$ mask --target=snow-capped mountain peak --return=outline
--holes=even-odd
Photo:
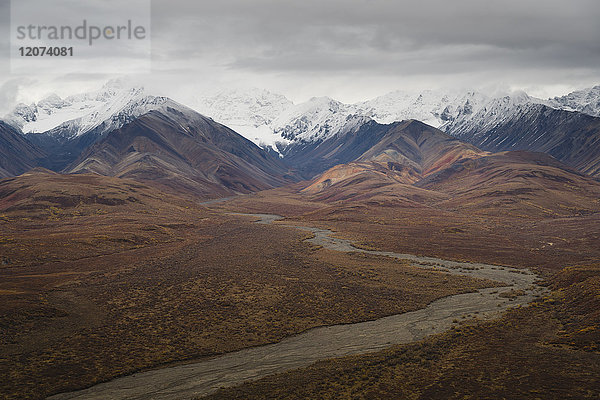
[[[525,92],[520,91],[498,97],[489,99],[488,101],[480,105],[479,109],[469,115],[461,115],[441,127],[445,131],[460,137],[463,132],[472,131],[479,131],[484,132],[493,128],[512,118],[519,113],[524,113],[531,107],[539,106],[540,101],[527,95]]]
[[[360,113],[370,116],[379,123],[390,123],[410,119],[415,119],[436,127],[440,127],[447,123],[460,117],[467,116],[479,110],[490,98],[478,92],[456,92],[427,90],[419,93],[412,93],[400,91],[396,91],[356,105]]]
[[[232,128],[259,146],[270,147],[276,151],[294,142],[320,142],[336,135],[349,133],[360,124],[372,120],[384,124],[411,119],[415,119],[456,135],[466,131],[483,131],[491,129],[509,118],[525,113],[541,104],[555,108],[578,111],[596,116],[600,116],[600,85],[547,100],[535,99],[522,91],[500,92],[490,95],[471,90],[427,90],[420,92],[394,91],[370,100],[347,105],[329,97],[314,97],[297,105],[282,95],[258,88],[199,91],[181,102],[196,111]],[[97,91],[64,97],[52,94],[31,105],[19,104],[5,120],[27,133],[45,133],[51,136],[67,139],[80,136],[91,131],[99,135],[116,128],[149,111],[165,106],[167,98],[151,96],[141,87],[129,85],[122,80],[109,82]]]
[[[24,133],[41,133],[55,130],[64,124],[68,124],[71,128],[71,134],[77,136],[94,128],[131,103],[144,97],[144,89],[140,87],[127,87],[116,81],[110,81],[97,91],[69,96],[63,99],[54,93],[29,106],[20,104],[5,118],[8,122],[17,127]],[[72,131],[76,124],[76,130]]]
[[[594,116],[600,116],[600,84],[591,88],[575,91],[560,97],[555,97],[549,100],[548,101],[548,105],[554,108],[564,109],[570,111],[577,111]]]
[[[263,89],[253,88],[246,89],[223,89],[216,91],[204,91],[183,101],[202,115],[210,116],[214,120],[228,126],[260,146],[270,146],[276,149],[275,144],[284,141],[280,136],[274,133],[270,126],[277,117],[293,106],[292,102],[284,96]]]
[[[45,134],[61,140],[67,139],[68,140],[92,132],[99,137],[111,131],[119,128],[146,113],[153,110],[159,110],[169,105],[172,101],[165,97],[159,97],[129,92],[130,96],[124,95],[120,96],[114,101],[110,101],[103,106],[97,108],[92,110],[81,117],[67,121],[52,129],[44,132]]]
[[[272,126],[273,131],[288,141],[299,141],[306,142],[311,141],[324,140],[339,132],[347,122],[348,118],[354,111],[352,107],[327,97],[314,97],[305,102],[294,106],[288,109],[280,115],[273,121]]]

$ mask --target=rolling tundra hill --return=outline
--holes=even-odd
[[[334,166],[307,183],[299,192],[315,200],[333,203],[365,202],[421,208],[425,206],[481,214],[505,213],[526,214],[533,217],[590,215],[600,210],[600,182],[544,153],[517,151],[493,153],[485,152],[418,121],[406,121],[389,126],[385,134],[380,134],[379,140],[352,161]],[[339,151],[343,146],[323,147],[328,151],[333,148]]]
[[[410,175],[428,173],[439,168],[445,163],[464,157],[473,156],[482,152],[473,146],[450,136],[435,128],[414,120],[398,122],[387,125],[381,124],[371,120],[359,119],[345,132],[331,137],[323,141],[306,143],[291,144],[286,154],[285,160],[299,170],[305,178],[311,178],[315,175],[329,168],[339,164],[344,164],[355,161],[366,162],[374,162],[387,165],[388,169],[404,170]],[[444,154],[445,158],[439,155]]]

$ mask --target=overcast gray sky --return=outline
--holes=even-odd
[[[371,98],[395,89],[416,90],[435,88],[476,88],[488,90],[498,87],[523,89],[534,95],[549,96],[600,83],[600,0],[429,0],[413,1],[359,0],[284,1],[280,0],[222,0],[218,1],[178,0],[153,0],[152,5],[152,73],[134,77],[167,94],[183,90],[200,90],[206,86],[254,86],[282,93],[298,102],[313,96],[327,95],[349,102]],[[6,52],[2,50],[0,86],[0,107],[12,101],[52,91],[60,92],[87,90],[112,76],[102,74],[48,75],[42,71],[36,76],[9,73]],[[9,39],[8,1],[0,0],[3,48]]]

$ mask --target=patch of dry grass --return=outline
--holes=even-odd
[[[232,210],[238,212],[273,212],[288,217],[286,223],[305,224],[335,230],[339,236],[350,240],[362,248],[432,256],[448,259],[535,268],[543,274],[549,275],[560,270],[566,265],[582,262],[594,262],[600,260],[600,214],[596,213],[566,217],[527,215],[527,207],[519,210],[506,209],[490,204],[493,214],[472,213],[469,209],[451,208],[430,204],[432,199],[415,199],[408,203],[401,192],[374,196],[368,200],[352,201],[320,202],[298,193],[296,188],[289,187],[262,192],[250,197],[243,196],[217,206],[220,210]]]
[[[292,228],[254,224],[245,218],[207,210],[186,200],[170,197],[142,188],[132,194],[111,177],[109,184],[117,186],[125,198],[132,196],[138,200],[105,204],[62,201],[53,195],[52,205],[47,204],[48,198],[35,200],[31,197],[12,198],[0,221],[2,264],[0,268],[0,375],[0,398],[41,398],[57,392],[73,390],[139,370],[273,342],[316,326],[362,321],[420,308],[440,297],[473,290],[492,283],[420,270],[390,259],[359,254],[341,254],[316,247],[303,241],[307,234]],[[52,190],[60,190],[65,198],[71,198],[69,180],[59,176]],[[102,184],[93,189],[103,195]],[[41,188],[33,182],[29,182],[35,191]]]

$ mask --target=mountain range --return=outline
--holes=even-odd
[[[143,88],[127,86],[118,81],[111,81],[98,91],[62,98],[51,95],[34,104],[17,106],[0,126],[1,139],[4,143],[0,173],[4,176],[13,176],[38,166],[62,173],[92,173],[156,183],[163,189],[190,192],[203,197],[218,197],[267,189],[304,179],[318,179],[305,190],[313,193],[348,177],[364,173],[381,174],[402,184],[413,184],[462,162],[505,151],[528,151],[545,153],[579,172],[595,177],[600,176],[600,119],[598,115],[600,86],[548,100],[539,100],[521,92],[500,96],[489,96],[473,91],[458,93],[428,91],[415,95],[396,91],[366,102],[345,104],[327,97],[313,98],[304,103],[294,104],[283,96],[263,90],[227,91],[196,96],[191,109],[166,97],[149,95]],[[227,127],[228,122],[243,134]]]
[[[16,175],[37,166],[64,173],[82,173],[91,172],[107,176],[132,177],[140,181],[150,181],[167,189],[190,192],[203,197],[217,197],[271,188],[293,181],[295,176],[279,158],[262,149],[232,130],[168,98],[146,95],[142,89],[116,90],[113,82],[96,92],[62,99],[52,96],[30,106],[19,105],[1,126],[3,140],[14,144],[4,148],[3,164],[12,165],[12,169],[3,168],[2,175],[7,176]],[[67,117],[76,117],[66,121],[61,120]]]
[[[312,200],[340,205],[368,206],[373,205],[388,207],[404,206],[466,212],[473,214],[525,213],[529,216],[572,215],[597,211],[599,206],[597,199],[600,194],[600,183],[591,177],[567,166],[551,156],[540,152],[521,151],[487,152],[416,120],[409,120],[388,125],[370,124],[366,131],[366,136],[375,136],[380,139],[352,161],[335,165],[309,182],[299,191]]]
[[[498,337],[497,346],[477,359],[473,372],[481,385],[481,366],[492,365],[493,389],[528,379],[530,367],[542,359],[562,372],[565,365],[581,366],[579,372],[566,371],[558,385],[576,397],[588,389],[577,377],[589,376],[598,348],[600,231],[600,117],[596,115],[598,88],[542,101],[521,93],[489,97],[473,91],[453,94],[430,91],[415,95],[394,92],[371,101],[349,105],[323,96],[298,105],[267,91],[241,91],[200,94],[189,104],[112,82],[95,92],[62,98],[52,95],[32,105],[20,105],[0,122],[0,285],[2,327],[7,333],[0,357],[7,360],[0,392],[10,398],[43,398],[145,370],[274,342],[315,327],[341,323],[375,319],[424,307],[438,296],[446,303],[449,288],[479,302],[478,286],[512,309],[495,322],[468,306],[462,323],[457,317],[450,330],[404,347],[389,376],[402,378],[403,362],[423,361],[425,381],[432,366],[445,365],[446,342],[430,342],[440,337],[465,348],[459,364]],[[514,287],[499,287],[494,278],[522,275],[530,282],[544,279],[527,308],[509,302],[526,294]],[[557,287],[548,276],[583,276],[572,284]],[[506,373],[506,364],[521,360],[524,347],[531,363]],[[488,361],[508,346],[512,349],[498,366]],[[334,367],[348,370],[353,391],[357,368],[345,368],[343,361]],[[460,368],[452,377],[449,392],[466,374]],[[430,321],[420,321],[419,335],[430,335]],[[350,252],[333,251],[342,243],[354,244]],[[536,268],[537,276],[506,266]],[[336,232],[317,242],[311,233]],[[432,390],[421,398],[448,398]],[[519,394],[541,393],[520,385]],[[481,274],[479,262],[494,264]],[[389,366],[389,348],[380,358]],[[255,223],[273,221],[274,213],[285,223]],[[449,276],[454,267],[460,276]]]
[[[185,190],[209,197],[262,190],[291,182],[287,167],[279,160],[228,128],[171,101],[165,101],[163,111],[153,110],[105,135],[83,151],[63,172],[84,173],[91,172],[107,176],[127,177],[156,183],[180,191]]]
[[[259,145],[271,146],[276,143],[286,144],[294,140],[318,140],[339,132],[351,116],[364,116],[384,124],[411,119],[416,119],[449,133],[456,126],[475,119],[472,123],[481,125],[479,112],[483,109],[487,110],[487,116],[494,111],[498,113],[510,106],[525,104],[542,104],[552,108],[579,112],[596,117],[600,116],[600,85],[588,89],[576,91],[564,96],[545,100],[532,97],[521,91],[490,95],[475,91],[426,90],[421,92],[394,91],[370,100],[349,105],[327,97],[315,97],[303,103],[295,104],[284,96],[261,89],[224,89],[217,91],[199,91],[182,101],[191,108],[231,128]],[[138,116],[156,107],[155,97],[147,94],[144,88],[129,85],[121,80],[112,80],[96,91],[70,96],[64,99],[54,94],[30,105],[20,104],[3,119],[26,133],[34,133],[66,131],[65,135],[80,135],[105,123],[108,130],[115,127],[126,115]]]

